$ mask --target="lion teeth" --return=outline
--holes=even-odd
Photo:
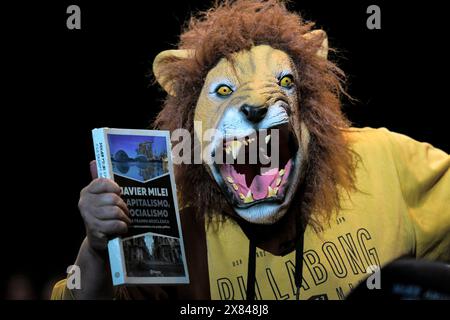
[[[226,179],[229,183],[234,183],[234,181],[231,176],[227,176]]]
[[[279,172],[279,176],[282,177],[285,173],[285,169],[281,169]]]
[[[250,189],[245,197],[241,192],[240,194],[240,198],[242,199],[244,203],[249,203],[253,201],[254,201],[252,195],[252,194]]]
[[[231,148],[231,152],[234,159],[236,160],[239,153],[239,151],[242,146],[243,145],[241,141],[231,141],[229,147]]]
[[[238,189],[238,185],[233,183],[232,186],[234,189],[235,190],[237,191]]]
[[[271,135],[270,134],[266,136],[265,139],[265,143],[268,144],[271,138]]]
[[[277,178],[276,182],[276,186],[279,186],[281,182],[281,178]]]
[[[279,188],[277,187],[276,187],[272,189],[269,185],[268,187],[268,191],[267,198],[276,196]]]

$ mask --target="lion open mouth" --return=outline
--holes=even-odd
[[[227,190],[233,195],[234,201],[238,206],[249,206],[264,201],[282,201],[289,184],[290,176],[295,159],[295,155],[298,148],[294,137],[286,124],[280,127],[259,131],[253,135],[239,138],[227,139],[223,141],[222,151],[225,160],[223,164],[218,165],[220,174]],[[274,134],[274,130],[278,131]]]

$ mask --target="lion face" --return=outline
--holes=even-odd
[[[307,129],[300,119],[297,90],[295,84],[298,75],[294,64],[286,53],[266,45],[258,45],[247,51],[241,51],[234,54],[230,60],[223,58],[207,75],[196,106],[194,120],[202,124],[202,130],[212,129],[216,130],[208,149],[215,161],[206,164],[208,171],[238,215],[251,223],[270,224],[279,220],[286,212],[299,183],[309,139]],[[196,136],[202,136],[199,131]]]

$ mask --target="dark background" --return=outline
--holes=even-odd
[[[3,171],[8,176],[3,199],[5,211],[2,225],[1,296],[11,298],[8,288],[14,275],[24,275],[31,283],[31,297],[45,298],[50,282],[64,276],[67,266],[73,263],[85,232],[77,207],[79,192],[90,180],[88,164],[93,157],[90,129],[97,127],[146,128],[159,110],[164,94],[158,87],[151,84],[150,71],[151,63],[157,52],[174,47],[184,23],[192,11],[207,8],[211,1],[77,1],[64,1],[19,3],[1,10],[7,36],[2,50],[6,55],[7,82],[4,99],[3,131]],[[349,93],[359,101],[352,103],[344,100],[344,110],[355,126],[385,127],[431,144],[449,152],[448,119],[446,115],[448,91],[447,84],[448,66],[446,50],[446,16],[442,1],[413,2],[407,1],[382,1],[331,1],[306,0],[292,2],[290,8],[301,11],[306,19],[313,20],[329,34],[330,45],[340,50],[339,54],[331,56],[349,76]],[[382,13],[382,30],[366,29],[366,7],[371,4],[380,5]],[[81,8],[82,30],[66,30],[66,7],[77,3]]]

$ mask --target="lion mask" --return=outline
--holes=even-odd
[[[188,30],[183,34],[179,49],[163,51],[156,58],[153,65],[154,76],[168,94],[165,106],[156,121],[158,127],[173,130],[179,126],[190,130],[212,161],[205,161],[202,165],[188,164],[177,169],[183,190],[190,193],[203,194],[208,191],[199,189],[210,188],[209,195],[201,199],[188,196],[193,204],[219,211],[225,200],[233,214],[251,223],[273,224],[284,216],[296,198],[301,183],[305,184],[304,207],[332,211],[339,206],[337,185],[351,185],[350,173],[350,157],[340,130],[346,129],[346,120],[341,116],[338,95],[341,89],[335,66],[327,61],[328,43],[325,32],[321,30],[310,31],[311,26],[302,22],[296,14],[289,13],[281,2],[235,1],[225,3],[192,21]],[[278,28],[284,31],[287,26],[277,26],[276,16],[285,18],[291,25],[290,32],[281,33],[276,41],[271,33]],[[213,128],[215,132],[206,143],[204,133]],[[182,184],[191,178],[189,192]],[[329,196],[310,192],[330,192]],[[203,180],[196,184],[194,176]],[[217,205],[211,205],[215,196]],[[242,32],[253,28],[257,28],[251,32]],[[257,160],[251,159],[257,153]]]

